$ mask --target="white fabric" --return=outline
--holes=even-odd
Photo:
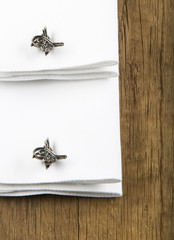
[[[1,113],[0,120],[0,196],[17,196],[41,194],[45,193],[82,196],[111,197],[122,195],[121,157],[119,111],[118,55],[118,39],[117,4],[116,0],[73,0],[52,0],[48,2],[44,0],[32,0],[28,1],[16,0],[7,0],[2,2],[0,12],[0,24],[2,37],[0,39],[1,50],[0,61],[0,109]],[[43,146],[48,136],[56,154],[66,154],[68,159],[57,161],[47,171],[40,160],[32,159],[32,151],[37,147]],[[38,49],[30,46],[32,37],[42,33],[43,26],[47,26],[48,35],[56,42],[65,42],[65,47],[56,48],[46,56]]]
[[[92,185],[84,184],[54,184],[46,184],[40,185],[42,184],[24,185],[15,185],[15,187],[12,185],[0,185],[1,189],[1,196],[22,196],[29,195],[48,194],[65,195],[76,196],[97,197],[120,197],[122,194],[122,188],[121,181],[120,183],[104,184],[90,184]]]
[[[91,69],[93,66],[103,67],[103,63],[112,64],[118,60],[118,39],[117,8],[117,0],[72,0],[49,0],[49,2],[45,0],[33,0],[29,1],[21,0],[3,0],[1,4],[0,13],[0,25],[1,33],[0,44],[1,48],[0,61],[0,79],[8,81],[15,80],[14,76],[21,72],[27,72],[24,79],[22,80],[35,80],[35,74],[31,76],[27,71],[39,71],[39,74],[45,74],[46,69],[51,74],[56,70],[65,69],[65,74],[69,74],[68,69],[78,68],[80,74],[81,66],[90,65]],[[64,42],[64,46],[56,48],[46,56],[38,49],[31,46],[31,41],[34,36],[42,34],[42,30],[46,25],[48,34],[52,41],[57,42]],[[13,72],[13,76],[3,79],[5,74]],[[56,74],[60,80],[59,71]]]

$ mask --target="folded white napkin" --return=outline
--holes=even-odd
[[[49,193],[54,194],[105,197],[122,196],[122,189],[119,110],[119,88],[117,76],[118,72],[118,43],[117,2],[113,0],[108,1],[104,0],[63,0],[52,0],[48,2],[44,0],[16,1],[7,0],[2,2],[0,18],[1,33],[0,44],[2,46],[0,58],[0,109],[1,113],[0,122],[0,196],[19,196]],[[32,158],[33,150],[38,147],[42,147],[47,137],[49,137],[51,146],[57,155],[67,154],[67,159],[58,161],[46,169],[42,161]],[[47,56],[39,49],[31,46],[31,41],[34,36],[42,34],[42,29],[46,26],[49,37],[55,42],[64,42],[64,47],[54,48]]]

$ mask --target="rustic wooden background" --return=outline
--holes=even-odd
[[[118,0],[119,4],[120,54],[120,89],[121,111],[121,125],[123,168],[123,183],[124,197],[117,199],[100,199],[53,196],[45,196],[14,198],[0,198],[0,239],[5,240],[93,240],[174,240],[174,202],[173,198],[174,190],[174,69],[174,0]]]

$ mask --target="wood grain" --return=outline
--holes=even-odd
[[[55,240],[96,240],[174,240],[174,202],[173,198],[174,190],[174,12],[174,0],[119,0],[120,77],[121,124],[123,171],[123,185],[124,197],[117,199],[100,199],[52,196],[46,196],[14,198],[0,198],[0,239],[5,240]]]

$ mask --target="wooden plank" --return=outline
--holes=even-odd
[[[38,239],[43,240],[53,239],[58,240],[67,239],[78,240],[78,204],[77,198],[69,197],[64,197],[44,195],[45,196],[39,196],[16,198],[0,198],[0,239],[9,240],[34,240]]]

